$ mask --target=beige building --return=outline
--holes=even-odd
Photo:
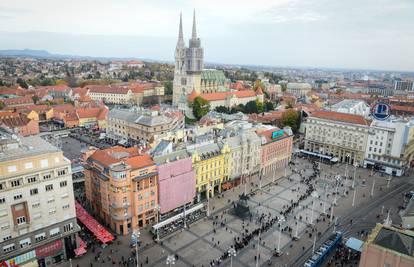
[[[184,128],[184,117],[181,112],[173,111],[165,111],[161,112],[156,110],[136,109],[113,109],[108,113],[107,120],[107,137],[113,140],[123,141],[138,141],[143,140],[149,142],[153,140],[154,135],[159,135],[175,129]]]
[[[363,166],[370,122],[365,119],[361,116],[328,111],[314,111],[305,123],[305,150],[312,152],[320,153],[338,158],[340,162],[346,162],[352,164],[356,163]]]
[[[103,101],[104,103],[117,104],[129,104],[133,102],[132,98],[133,94],[131,89],[122,87],[103,86],[91,85],[86,87],[88,89],[87,94],[88,95],[89,95],[92,100],[97,101]]]
[[[414,231],[403,230],[393,227],[389,227],[379,224],[378,223],[364,244],[359,267],[410,267],[414,266]]]
[[[312,86],[308,83],[288,83],[287,86],[287,93],[290,93],[296,96],[297,97],[305,97],[307,93],[308,93],[312,90]]]
[[[76,246],[75,233],[80,229],[77,225],[72,184],[71,169],[70,161],[64,157],[62,151],[37,136],[17,137],[0,129],[0,259],[0,263],[4,261],[8,267],[13,261],[20,266],[50,266],[58,263],[66,259]]]

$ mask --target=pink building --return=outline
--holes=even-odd
[[[184,205],[184,204],[192,202],[195,197],[196,180],[194,171],[192,165],[192,160],[184,149],[180,151],[176,151],[164,156],[158,156],[154,157],[154,161],[156,162],[158,170],[158,190],[160,213],[164,214]]]
[[[385,226],[381,224],[377,224],[368,237],[364,245],[359,265],[359,267],[386,267],[390,266],[395,267],[410,267],[414,266],[414,232],[409,230],[405,230],[394,227]]]
[[[274,129],[258,132],[257,133],[262,140],[261,151],[261,161],[263,174],[268,174],[276,170],[276,169],[283,168],[287,165],[291,158],[293,141],[293,135],[288,134],[285,130],[282,130],[278,128],[272,128]]]

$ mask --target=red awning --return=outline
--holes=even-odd
[[[76,213],[77,219],[89,230],[91,231],[98,240],[104,244],[114,240],[114,236],[110,233],[91,216],[78,202],[75,203]]]

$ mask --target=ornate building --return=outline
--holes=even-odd
[[[186,48],[183,37],[182,18],[180,14],[179,36],[175,52],[175,68],[173,86],[173,105],[177,106],[181,110],[185,110],[187,105],[187,96],[194,90],[200,93],[201,81],[201,73],[204,65],[203,60],[203,50],[200,39],[197,37],[196,26],[195,13],[194,11],[193,20],[192,36],[189,42],[189,47]]]

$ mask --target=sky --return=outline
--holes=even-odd
[[[193,9],[196,9],[197,31],[204,49],[206,62],[295,67],[315,67],[397,70],[414,71],[414,0],[408,0],[149,0],[145,1],[135,0],[0,0],[0,49],[40,49],[54,53],[87,56],[126,57],[173,61],[178,32],[179,16],[182,11],[185,40],[187,41],[191,34]]]

